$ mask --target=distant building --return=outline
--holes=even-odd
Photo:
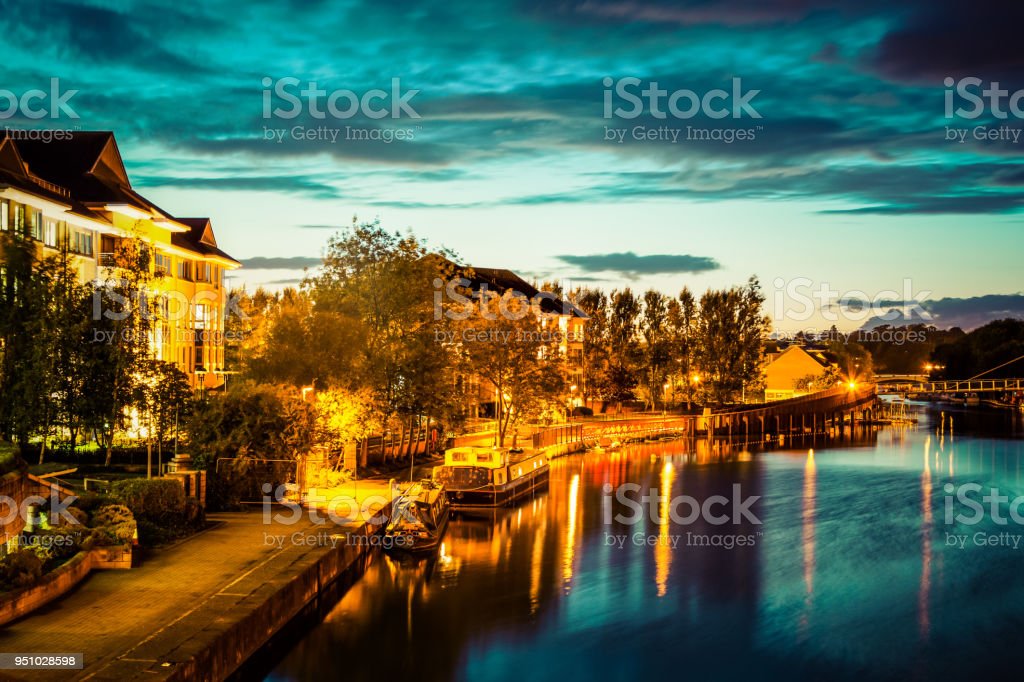
[[[588,318],[584,312],[571,302],[549,292],[542,292],[510,270],[487,268],[461,268],[453,264],[455,273],[469,281],[468,287],[477,297],[484,291],[492,292],[500,296],[509,291],[515,291],[529,299],[538,301],[541,314],[539,326],[542,330],[557,327],[558,351],[565,360],[566,383],[569,387],[569,399],[573,407],[582,405],[584,327]],[[470,417],[478,417],[485,413],[493,416],[496,399],[493,386],[477,377],[465,377],[469,384],[467,394],[475,397],[470,407]]]
[[[188,375],[193,387],[214,387],[223,383],[224,363],[223,332],[226,300],[223,272],[238,268],[241,264],[218,247],[209,218],[176,218],[133,190],[112,132],[73,132],[65,139],[31,140],[0,133],[0,231],[15,231],[34,241],[41,256],[68,249],[81,282],[101,281],[118,275],[117,250],[125,240],[138,240],[149,253],[152,279],[148,287],[158,315],[150,339],[154,358],[173,362]]]
[[[767,354],[765,372],[765,401],[781,400],[800,396],[811,392],[804,388],[799,387],[800,382],[811,376],[818,377],[825,374],[831,364],[823,351],[809,349],[796,345],[792,345],[780,352]]]

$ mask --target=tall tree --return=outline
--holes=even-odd
[[[556,336],[545,332],[543,320],[538,319],[526,298],[511,291],[500,297],[492,294],[481,301],[479,314],[467,320],[460,347],[466,373],[475,373],[493,388],[495,397],[498,447],[504,446],[508,434],[512,432],[512,446],[516,445],[518,426],[549,411],[561,409],[560,399],[565,390],[563,369]]]
[[[725,290],[709,290],[702,296],[696,337],[695,354],[702,378],[701,386],[709,399],[715,402],[724,403],[737,400],[745,390],[756,391],[762,379],[763,346],[770,327],[769,318],[761,311],[764,299],[757,278],[752,276],[745,287],[735,287]]]

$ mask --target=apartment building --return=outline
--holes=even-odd
[[[175,362],[190,378],[193,387],[215,388],[224,382],[224,326],[226,299],[223,273],[240,267],[240,263],[219,248],[209,218],[177,218],[134,191],[112,132],[73,132],[66,139],[37,140],[19,139],[9,134],[0,134],[0,230],[14,230],[34,240],[41,255],[54,254],[66,247],[81,281],[100,281],[117,277],[119,248],[128,240],[136,240],[150,255],[148,294],[156,313],[151,336],[151,349],[156,359]]]

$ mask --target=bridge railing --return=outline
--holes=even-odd
[[[928,382],[917,384],[902,382],[885,383],[885,389],[900,392],[935,393],[965,393],[995,391],[1015,391],[1024,390],[1024,379],[979,379],[975,380],[955,380]]]

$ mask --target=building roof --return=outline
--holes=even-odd
[[[161,209],[133,189],[113,133],[109,131],[75,131],[66,137],[47,139],[22,139],[2,130],[0,134],[0,186],[5,184],[54,202],[69,206],[71,212],[95,220],[110,223],[101,213],[106,205],[121,204],[188,226],[187,232],[172,232],[172,244],[203,255],[215,256],[239,263],[217,247],[208,218],[182,220]]]
[[[171,238],[173,245],[208,256],[220,257],[240,266],[241,263],[218,248],[211,224],[210,218],[176,218],[177,222],[184,224],[189,228],[188,232],[182,233],[172,233]]]
[[[542,292],[510,270],[502,269],[471,267],[452,264],[456,273],[470,281],[469,287],[476,293],[484,289],[502,295],[509,291],[515,291],[532,300]],[[587,319],[587,315],[578,307],[570,301],[554,295],[549,292],[544,292],[539,302],[542,312],[555,315],[566,315],[583,319]]]

